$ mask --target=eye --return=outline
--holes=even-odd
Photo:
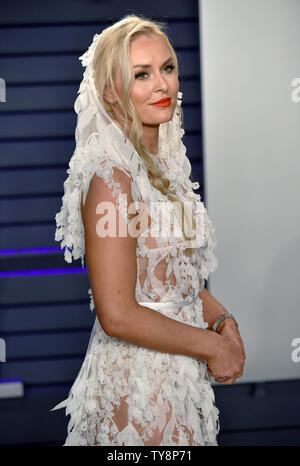
[[[168,69],[169,69],[170,72],[174,70],[175,69],[175,65],[171,64],[172,65],[169,65],[164,68],[165,70]]]
[[[142,76],[148,74],[144,72],[141,73],[139,73],[135,75],[135,78],[140,78]]]
[[[168,73],[170,73],[176,68],[175,65],[171,64],[169,65],[167,65],[164,69],[165,71],[166,69]],[[149,73],[143,72],[139,72],[141,73],[137,73],[135,76],[136,79],[146,79],[143,76],[147,75]]]

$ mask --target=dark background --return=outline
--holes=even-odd
[[[180,89],[183,93],[184,126],[185,130],[184,142],[192,165],[192,179],[199,181],[201,196],[205,204],[205,190],[201,106],[201,89],[198,5],[197,0],[133,1],[78,0],[58,1],[1,1],[0,28],[0,77],[6,81],[6,102],[0,102],[0,334],[6,344],[6,361],[0,364],[0,383],[12,379],[22,380],[24,387],[24,398],[0,399],[0,445],[62,445],[66,437],[67,421],[64,410],[49,412],[52,407],[67,397],[70,388],[82,364],[95,314],[90,312],[88,301],[88,277],[79,260],[67,265],[63,258],[63,253],[55,239],[55,215],[60,209],[68,163],[75,147],[74,133],[76,117],[73,107],[83,70],[78,57],[87,50],[95,34],[127,14],[136,13],[167,22],[171,41],[179,57]],[[240,383],[230,386],[215,385],[216,404],[220,411],[221,432],[218,437],[219,445],[300,445],[299,398],[300,380],[259,383]]]

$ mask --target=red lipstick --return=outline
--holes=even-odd
[[[153,105],[161,107],[168,107],[170,105],[171,99],[169,98],[164,98],[150,105]]]

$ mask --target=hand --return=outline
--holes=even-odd
[[[208,372],[218,383],[231,384],[238,378],[242,376],[246,357],[243,343],[236,326],[232,320],[232,324],[223,325],[220,332],[217,347],[216,345],[216,350],[213,356],[207,360],[207,368]]]
[[[243,341],[238,330],[237,326],[233,320],[231,319],[226,319],[222,324],[220,329],[219,334],[228,338],[239,346],[242,352],[244,359],[246,359],[246,358]]]

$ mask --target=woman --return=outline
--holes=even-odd
[[[193,192],[200,184],[190,182],[191,167],[182,142],[181,113],[177,58],[161,24],[135,15],[129,15],[97,35],[81,60],[86,68],[75,105],[78,116],[76,131],[76,149],[70,162],[61,211],[56,216],[57,227],[56,238],[65,249],[65,258],[68,262],[85,256],[90,284],[90,307],[97,313],[84,362],[67,398],[53,409],[66,408],[66,413],[71,415],[65,445],[217,445],[216,437],[219,431],[218,414],[210,381],[210,375],[219,383],[229,384],[242,375],[245,358],[243,344],[234,318],[204,289],[204,281],[216,267],[214,230],[200,197]]]

